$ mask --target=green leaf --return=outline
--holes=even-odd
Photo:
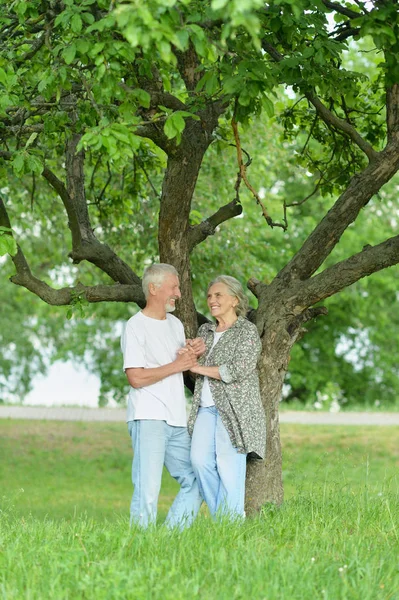
[[[262,98],[262,105],[266,112],[269,117],[275,116],[274,115],[274,105],[272,101],[267,96],[263,95]]]
[[[74,61],[76,54],[76,47],[75,43],[72,43],[64,49],[62,53],[62,57],[64,58],[66,64],[69,65]]]
[[[82,21],[81,16],[77,13],[75,13],[72,18],[71,21],[71,28],[74,33],[80,33],[82,29]]]
[[[33,132],[28,139],[25,145],[25,149],[26,149],[31,145],[32,145],[34,141],[35,141],[38,136],[38,134],[37,132]]]
[[[90,47],[90,42],[89,44],[88,40],[81,38],[76,41],[76,45],[77,49],[80,54],[85,54],[89,51]]]
[[[4,69],[0,67],[0,83],[6,86],[8,79],[7,74],[4,70]]]
[[[27,158],[26,162],[28,170],[36,174],[41,174],[43,170],[44,167],[41,161],[37,156],[30,154]]]
[[[200,118],[185,111],[176,111],[169,116],[165,122],[164,127],[164,131],[167,137],[170,139],[177,137],[180,140],[180,135],[183,131],[185,127],[185,122],[184,117],[194,117],[196,120]]]
[[[56,27],[61,24],[67,23],[69,19],[69,14],[70,14],[69,10],[66,10],[58,14],[54,22],[54,26]]]
[[[18,153],[13,160],[11,164],[16,175],[19,177],[24,173],[25,161],[25,157],[23,153]]]
[[[81,14],[81,17],[83,21],[90,25],[94,23],[95,20],[94,15],[88,12],[85,12]]]
[[[0,230],[0,256],[3,256],[7,254],[13,256],[17,253],[18,247],[17,249],[17,244],[14,238],[10,234]]]
[[[211,72],[211,73],[206,82],[205,88],[206,92],[209,96],[211,96],[215,94],[219,88],[219,82],[217,76],[215,72]]]
[[[149,93],[144,90],[139,88],[136,88],[130,93],[138,100],[139,104],[145,108],[149,108],[150,107],[151,97]]]
[[[177,31],[175,35],[176,37],[176,46],[180,48],[179,49],[183,51],[187,49],[188,45],[189,37],[189,33],[186,29],[182,29]]]
[[[211,6],[212,10],[216,11],[221,9],[225,7],[228,4],[229,0],[212,0]]]
[[[176,129],[174,121],[172,117],[174,115],[172,115],[166,119],[164,126],[164,130],[165,134],[169,139],[173,139],[178,134],[178,130]]]

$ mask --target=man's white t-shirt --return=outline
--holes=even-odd
[[[214,406],[214,402],[210,388],[209,383],[209,379],[205,375],[203,385],[201,392],[200,405],[202,407],[207,407]],[[212,344],[211,350],[212,350],[224,332],[215,332],[214,335],[213,346]]]
[[[138,312],[127,323],[121,339],[121,343],[124,360],[123,369],[138,367],[154,368],[173,362],[176,358],[178,350],[185,346],[185,337],[183,325],[178,319],[168,312],[164,320],[155,319]],[[131,387],[128,398],[127,421],[142,419],[155,420],[163,420],[173,426],[187,426],[183,376],[181,372],[169,376],[156,383],[136,389]]]

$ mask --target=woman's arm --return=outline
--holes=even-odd
[[[206,376],[211,378],[220,380],[222,379],[219,372],[219,367],[214,367],[206,366],[196,365],[190,369],[191,372],[199,375]]]
[[[256,328],[248,324],[238,335],[239,339],[232,340],[234,347],[233,356],[218,366],[208,366],[197,364],[189,370],[198,375],[205,376],[222,381],[228,384],[243,378],[249,373],[255,370],[261,350],[261,342]]]

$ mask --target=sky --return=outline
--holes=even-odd
[[[33,390],[24,398],[24,405],[41,406],[67,406],[90,407],[98,407],[98,394],[100,385],[97,377],[89,373],[84,369],[76,366],[69,362],[63,362],[59,361],[50,367],[47,377],[39,376],[33,381]]]

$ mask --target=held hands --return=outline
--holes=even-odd
[[[180,372],[190,370],[197,365],[197,357],[195,353],[191,348],[186,346],[186,347],[180,349],[174,362],[179,369]]]
[[[206,349],[204,341],[202,338],[197,338],[193,339],[186,339],[186,346],[178,351],[178,354],[175,362],[181,371],[191,370],[194,374],[196,368],[198,367],[197,361],[197,357],[201,356],[205,351]]]
[[[190,349],[195,353],[196,357],[198,357],[205,353],[206,349],[205,343],[203,339],[204,338],[199,337],[198,338],[192,339],[187,339],[186,342],[186,347],[184,348]]]

